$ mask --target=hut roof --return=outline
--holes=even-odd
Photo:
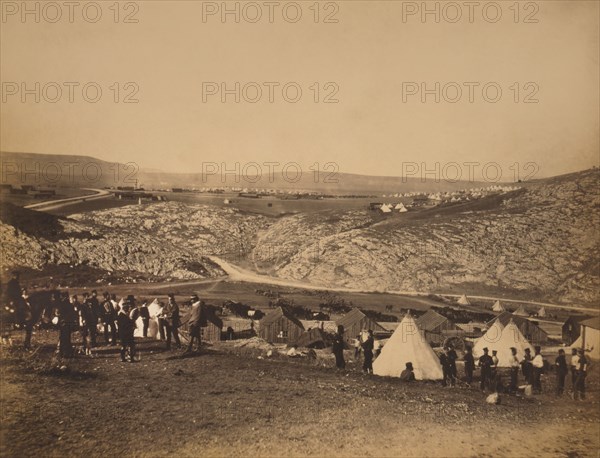
[[[266,315],[260,322],[260,326],[266,326],[271,324],[275,322],[284,317],[291,321],[296,325],[302,329],[304,329],[304,327],[300,321],[295,317],[287,310],[280,306],[271,312]]]

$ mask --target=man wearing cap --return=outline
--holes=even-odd
[[[480,382],[480,388],[482,391],[485,390],[486,385],[490,383],[493,361],[491,357],[488,353],[489,351],[486,346],[483,350],[484,354],[479,358],[478,365],[481,369]]]
[[[173,292],[168,295],[168,301],[162,312],[162,316],[164,319],[164,323],[166,335],[166,344],[167,350],[171,350],[171,339],[173,336],[177,348],[181,348],[181,343],[179,337],[178,329],[180,325],[180,314],[179,307],[176,303]]]
[[[122,305],[121,310],[118,312],[117,319],[119,338],[121,343],[121,349],[120,353],[122,362],[134,362],[135,350],[134,332],[135,328],[135,324],[130,315],[131,306],[130,302],[126,300]],[[126,357],[129,350],[129,359]]]
[[[372,330],[368,330],[368,336],[366,340],[361,344],[363,351],[364,356],[363,367],[363,371],[367,374],[373,374],[373,365],[372,367],[373,357],[374,339]]]
[[[345,369],[345,362],[343,353],[344,347],[344,329],[343,325],[338,325],[337,333],[335,335],[333,340],[332,351],[335,357],[336,363],[336,367],[339,369]]]
[[[563,349],[559,349],[559,354],[555,361],[557,378],[557,396],[562,396],[563,392],[564,392],[565,380],[569,370],[566,359],[565,351]]]
[[[188,322],[190,338],[186,353],[193,352],[193,346],[195,339],[197,342],[197,351],[200,351],[201,345],[201,328],[204,316],[204,302],[199,300],[198,295],[194,294],[191,297],[192,305]]]
[[[525,348],[525,352],[523,358],[521,362],[522,368],[522,372],[525,378],[528,385],[533,385],[533,374],[532,359],[531,355],[530,348]]]
[[[103,310],[102,313],[102,319],[104,327],[104,338],[107,345],[112,342],[114,346],[117,342],[117,334],[116,325],[117,311],[112,302],[110,298],[110,294],[104,291],[103,296],[104,299],[102,305]]]

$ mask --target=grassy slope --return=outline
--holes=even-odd
[[[331,356],[312,362],[285,358],[257,359],[259,351],[236,349],[224,343],[217,348],[206,349],[200,356],[181,359],[176,352],[164,352],[161,344],[150,342],[142,344],[142,360],[135,364],[120,364],[115,349],[101,350],[95,359],[81,358],[69,362],[71,374],[41,376],[30,368],[33,360],[48,362],[54,333],[35,335],[49,344],[33,358],[3,349],[2,432],[2,456],[104,456],[117,453],[122,456],[380,456],[596,456],[600,443],[598,435],[599,367],[589,376],[589,402],[574,403],[568,398],[557,399],[551,394],[538,395],[532,400],[505,396],[501,405],[489,406],[479,390],[466,388],[444,389],[439,384],[420,382],[405,386],[396,380],[364,376],[350,363],[347,373],[335,371]],[[544,379],[544,387],[551,393],[554,381],[552,376]]]

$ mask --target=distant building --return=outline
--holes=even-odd
[[[237,194],[239,197],[248,198],[258,198],[261,196],[257,193],[245,192],[241,192]]]
[[[581,333],[581,322],[586,320],[591,317],[588,315],[573,315],[568,317],[562,326],[562,340],[566,345],[570,345],[578,339]]]
[[[383,204],[382,202],[372,202],[370,203],[369,204],[369,210],[374,211],[379,210]]]
[[[172,188],[171,192],[172,191],[174,193],[181,193],[183,192],[183,188]]]

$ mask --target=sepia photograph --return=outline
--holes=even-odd
[[[405,1],[401,0],[0,0],[0,458],[51,457],[273,457],[522,457],[599,458],[600,447],[600,0]]]

